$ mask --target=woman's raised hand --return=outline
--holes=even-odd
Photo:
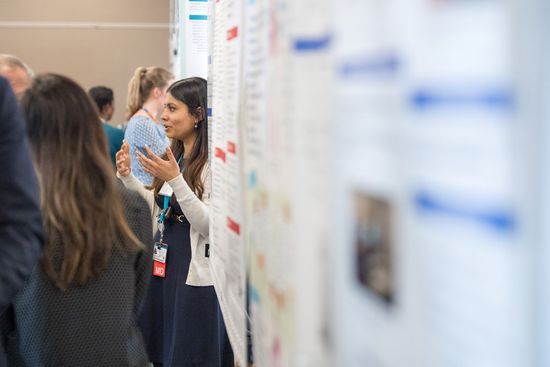
[[[117,171],[120,176],[126,177],[130,175],[131,171],[131,159],[129,151],[129,145],[127,141],[128,140],[124,140],[121,148],[116,154],[116,165]]]
[[[145,172],[149,173],[158,178],[166,182],[171,180],[180,175],[180,169],[176,160],[170,148],[166,149],[168,160],[164,160],[156,155],[147,147],[145,147],[147,153],[149,157],[146,156],[139,151],[137,153],[138,160],[141,164]]]

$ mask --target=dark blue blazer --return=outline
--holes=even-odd
[[[39,261],[43,243],[42,232],[42,220],[40,210],[38,185],[32,163],[30,150],[26,135],[26,126],[15,97],[8,82],[0,76],[0,312],[4,312],[13,300]],[[2,366],[4,357],[0,350],[0,366]],[[0,324],[2,328],[7,327],[3,318]]]

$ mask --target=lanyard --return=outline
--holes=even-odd
[[[164,228],[164,220],[166,216],[169,212],[170,210],[169,203],[170,197],[168,196],[164,196],[163,201],[163,208],[159,216],[158,223],[158,229],[160,233],[160,242],[164,241],[163,240]],[[179,166],[179,164],[182,158],[183,154],[179,158],[177,162]],[[184,172],[185,167],[182,167],[181,171],[179,172]]]
[[[169,204],[169,199],[171,199],[167,196],[164,196],[163,208],[160,214],[159,219],[159,223],[163,223],[164,221],[165,215],[166,215]]]
[[[157,123],[157,119],[148,111],[149,110],[143,107],[141,107],[142,110],[156,123]]]

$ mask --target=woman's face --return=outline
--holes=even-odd
[[[190,113],[187,105],[173,97],[170,93],[167,93],[166,98],[166,102],[161,116],[165,129],[166,137],[173,139],[184,140],[196,133],[195,125],[198,121],[198,119]]]

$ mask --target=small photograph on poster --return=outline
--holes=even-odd
[[[365,287],[388,305],[394,304],[394,290],[393,283],[394,279],[392,257],[393,248],[392,235],[392,207],[388,200],[363,192],[356,191],[354,195],[354,236],[356,256],[356,272],[359,283]]]

